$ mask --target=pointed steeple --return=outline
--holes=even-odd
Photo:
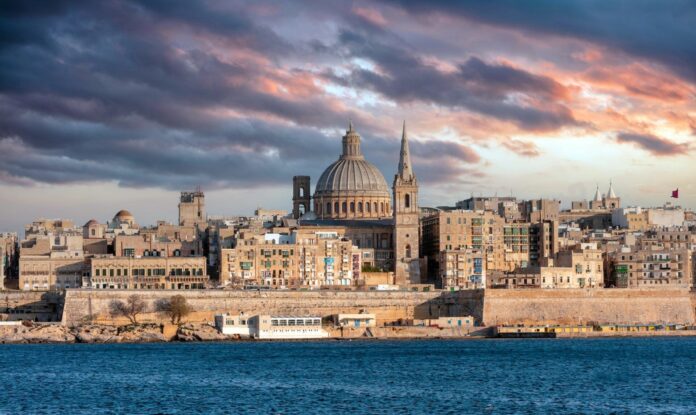
[[[607,198],[615,198],[617,197],[615,193],[612,185],[612,181],[610,180],[609,190],[608,190],[607,194]]]
[[[403,126],[401,146],[400,157],[398,169],[398,176],[403,180],[409,181],[415,178],[411,167],[410,151],[409,149],[407,132],[406,127],[406,123],[404,120]]]
[[[602,201],[602,197],[599,189],[599,185],[597,185],[596,192],[593,200],[601,202]]]

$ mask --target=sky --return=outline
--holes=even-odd
[[[696,208],[696,4],[688,1],[426,1],[323,1],[263,2],[166,0],[132,1],[22,1],[3,2],[0,6],[0,230],[18,231],[37,217],[70,218],[81,224],[91,218],[106,222],[120,209],[128,209],[142,225],[177,218],[178,192],[199,186],[205,191],[208,215],[251,214],[256,207],[290,209],[293,175],[311,175],[313,187],[322,171],[341,154],[341,140],[350,119],[362,137],[365,157],[379,167],[390,184],[397,167],[402,123],[407,123],[414,169],[420,184],[421,206],[451,205],[472,195],[515,195],[521,198],[558,198],[568,207],[572,200],[591,199],[598,184],[605,193],[611,180],[624,205],[658,206],[668,201],[672,189],[679,188],[681,206]]]

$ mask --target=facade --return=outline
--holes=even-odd
[[[191,192],[181,192],[179,206],[178,204],[179,216],[179,225],[184,226],[199,226],[204,227],[206,223],[205,202],[205,197],[203,192],[199,190]]]
[[[486,288],[486,280],[485,257],[481,250],[465,249],[457,249],[455,250],[444,250],[440,252],[439,266],[439,273],[440,283],[443,289],[452,290]]]
[[[286,339],[307,339],[328,338],[328,333],[322,327],[322,321],[320,316],[282,316],[260,315],[252,316],[247,318],[243,313],[239,315],[221,314],[215,316],[215,324],[217,329],[223,334],[244,337],[248,337],[262,340],[267,339],[277,340]]]
[[[19,267],[19,289],[26,291],[44,291],[61,290],[69,288],[81,288],[89,273],[89,268],[88,261],[82,255],[75,257],[61,255],[57,253],[49,255],[26,255],[21,257]]]
[[[95,289],[204,289],[208,282],[205,257],[145,257],[139,258],[127,257],[102,256],[91,258],[91,271],[86,286]]]
[[[28,291],[46,291],[80,287],[89,270],[88,259],[84,257],[83,238],[81,233],[78,229],[70,228],[54,228],[54,230],[43,232],[29,233],[30,239],[23,240],[20,245],[19,264],[19,274],[18,289]]]
[[[669,249],[654,246],[648,249],[637,249],[625,248],[611,255],[611,267],[610,286],[621,288],[685,288],[693,285],[693,263],[693,252],[685,248]]]
[[[521,202],[519,206],[520,213],[523,220],[529,222],[534,223],[542,221],[558,221],[559,215],[560,201],[553,199],[538,199],[536,200],[529,200]]]
[[[235,248],[221,250],[220,284],[232,287],[266,287],[275,289],[304,288],[316,289],[325,286],[356,286],[360,280],[362,252],[348,239],[336,232],[310,229],[311,230],[296,230],[288,234],[271,233],[261,234],[241,232],[239,236]]]
[[[504,220],[494,212],[488,211],[470,211],[458,210],[442,211],[422,219],[422,246],[423,254],[427,259],[427,266],[430,279],[436,281],[440,273],[440,252],[447,250],[460,250],[471,249],[479,251],[485,256],[485,270],[500,270],[505,269],[504,257],[503,232]]]

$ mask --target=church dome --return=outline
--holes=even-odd
[[[125,210],[121,210],[114,216],[114,220],[118,219],[123,222],[126,221],[130,220],[134,220],[133,216],[129,211]]]
[[[320,177],[316,186],[315,195],[319,195],[336,192],[359,192],[365,194],[384,195],[389,196],[389,190],[384,177],[377,167],[365,160],[347,159],[341,158],[329,166]]]
[[[376,166],[364,159],[360,149],[360,136],[353,130],[352,123],[343,139],[343,153],[337,161],[328,166],[318,180],[315,190],[315,197],[339,193],[345,195],[356,193],[363,195],[381,196],[390,197],[388,185],[383,175]]]
[[[376,166],[366,160],[360,150],[360,137],[351,124],[342,139],[343,151],[339,159],[327,167],[320,177],[315,188],[314,197],[314,211],[319,219],[379,219],[391,216],[391,195],[386,181],[383,175]]]

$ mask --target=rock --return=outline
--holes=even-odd
[[[0,330],[0,342],[5,343],[70,343],[75,342],[75,336],[70,332],[68,328],[61,325],[53,324],[25,324],[14,326],[3,326]]]
[[[230,337],[220,333],[216,328],[207,324],[194,324],[190,323],[180,327],[177,336],[177,340],[182,341],[214,341],[229,340]]]
[[[78,342],[83,343],[107,343],[118,342],[119,339],[116,327],[108,326],[86,325],[88,326],[80,326],[73,329],[73,332]]]
[[[148,342],[166,342],[167,340],[162,333],[161,327],[159,325],[149,324],[145,324],[141,325],[131,325],[118,328],[118,338],[119,342],[145,343]]]

